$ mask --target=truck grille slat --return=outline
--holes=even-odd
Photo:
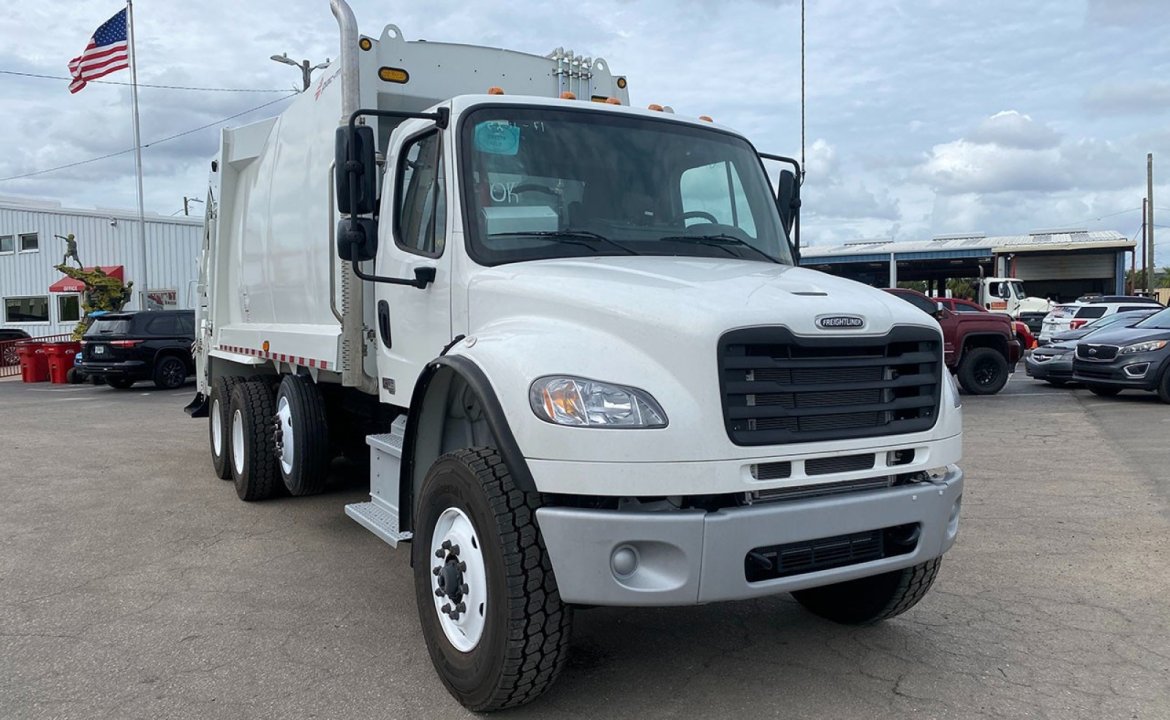
[[[725,425],[730,439],[737,445],[761,445],[880,436],[927,430],[935,424],[941,389],[941,342],[937,333],[925,328],[897,327],[883,337],[798,337],[785,328],[755,328],[733,331],[721,337],[718,354]]]
[[[748,582],[759,582],[883,559],[912,552],[917,545],[919,528],[915,523],[793,543],[755,548],[748,553],[744,560],[745,578]]]

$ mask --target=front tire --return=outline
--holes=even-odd
[[[327,479],[331,457],[325,411],[317,386],[311,381],[298,376],[286,375],[281,381],[276,399],[276,408],[278,456],[282,480],[290,495],[299,496],[317,494],[323,490]]]
[[[942,558],[935,558],[922,564],[883,574],[811,589],[796,591],[791,594],[801,605],[814,614],[837,623],[852,625],[870,625],[898,615],[910,609],[924,597],[936,578]]]
[[[230,415],[232,473],[237,494],[242,501],[253,501],[267,499],[275,494],[280,483],[274,436],[274,419],[275,415],[273,394],[268,384],[262,380],[250,380],[237,383],[231,390]]]
[[[435,669],[451,694],[468,709],[479,712],[523,705],[541,695],[552,683],[566,660],[572,613],[561,601],[548,556],[535,519],[538,496],[517,490],[502,459],[492,447],[460,450],[440,457],[430,468],[419,492],[412,551],[417,602],[423,634]]]
[[[1162,373],[1161,378],[1158,385],[1157,392],[1159,399],[1164,403],[1170,404],[1170,365]]]
[[[969,393],[975,395],[989,395],[997,393],[1005,386],[1008,378],[1008,363],[1003,354],[993,348],[978,347],[967,350],[960,363],[957,374],[960,385]]]

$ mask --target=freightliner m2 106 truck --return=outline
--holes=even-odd
[[[943,359],[940,327],[930,316],[885,292],[794,266],[799,230],[799,166],[791,161],[772,184],[762,156],[743,136],[710,121],[629,106],[626,81],[603,61],[562,50],[545,57],[483,47],[406,40],[395,26],[365,37],[344,0],[331,0],[341,35],[341,55],[280,116],[226,131],[211,169],[197,334],[198,395],[188,411],[207,418],[214,470],[245,500],[320,492],[338,455],[369,461],[370,498],[343,511],[393,547],[410,547],[420,625],[435,669],[450,692],[469,709],[492,710],[526,703],[549,687],[566,659],[574,607],[671,606],[790,593],[812,613],[843,623],[867,624],[900,614],[924,597],[956,536],[962,491],[960,399]]]

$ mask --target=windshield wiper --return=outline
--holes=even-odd
[[[711,234],[707,235],[685,235],[667,236],[659,238],[660,241],[670,241],[687,242],[721,248],[729,254],[736,257],[741,257],[731,250],[729,246],[744,247],[749,249],[769,262],[780,264],[778,260],[743,240],[737,237],[726,234]]]
[[[533,237],[566,243],[577,244],[588,247],[594,246],[586,240],[598,241],[620,250],[629,255],[639,255],[636,251],[605,236],[591,231],[583,230],[564,229],[555,231],[521,231],[490,233],[487,237]]]

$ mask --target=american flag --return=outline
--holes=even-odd
[[[95,32],[82,54],[70,61],[69,68],[72,79],[68,89],[72,93],[76,93],[86,86],[88,81],[95,80],[109,74],[129,67],[127,24],[127,12],[124,8],[100,26]]]

